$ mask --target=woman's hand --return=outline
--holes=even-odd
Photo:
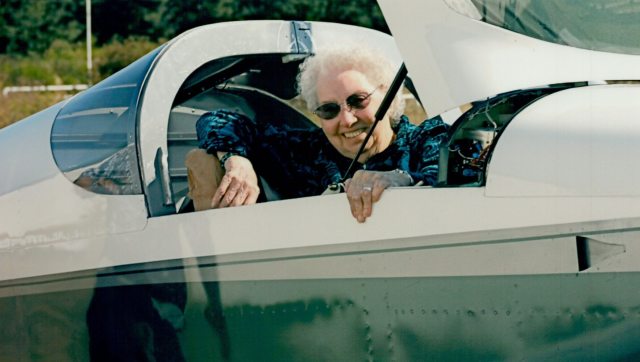
[[[412,185],[412,179],[408,174],[395,171],[386,171],[388,172],[360,170],[354,174],[353,178],[349,179],[345,182],[345,189],[350,206],[352,214],[360,223],[365,222],[366,218],[372,216],[372,211],[373,203],[379,201],[384,190],[389,187],[408,186]]]
[[[224,165],[225,173],[212,199],[212,208],[222,208],[232,206],[248,205],[256,203],[260,190],[258,184],[257,176],[250,161],[244,157],[235,155],[230,157],[226,160]],[[218,157],[221,158],[224,153],[218,151]]]

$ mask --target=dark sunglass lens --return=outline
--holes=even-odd
[[[314,113],[320,117],[320,118],[327,119],[331,119],[336,117],[340,112],[340,107],[341,106],[336,103],[329,103],[322,105],[317,108]]]
[[[346,101],[347,105],[352,108],[357,109],[362,109],[366,108],[369,102],[369,95],[354,94],[354,95],[349,96]]]

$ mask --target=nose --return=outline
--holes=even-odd
[[[341,107],[340,112],[337,116],[341,126],[348,128],[352,126],[358,120],[354,113],[348,108],[350,107]]]

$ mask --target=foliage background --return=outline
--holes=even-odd
[[[364,26],[387,32],[388,28],[375,0],[228,0],[92,0],[92,24],[93,72],[90,83],[97,83],[156,47],[186,30],[201,25],[225,21],[257,19],[270,19],[328,21]],[[0,0],[0,89],[9,86],[67,84],[85,84],[89,81],[86,67],[85,0]],[[0,127],[3,127],[60,101],[71,93],[38,92],[34,93],[10,93],[6,96],[0,96]]]

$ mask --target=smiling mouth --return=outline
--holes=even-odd
[[[350,139],[358,136],[363,133],[365,133],[366,129],[360,129],[350,132],[346,132],[342,134],[348,139]]]

